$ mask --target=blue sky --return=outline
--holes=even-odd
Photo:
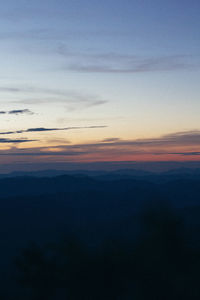
[[[200,130],[199,118],[200,104],[199,80],[200,76],[200,20],[199,16],[200,6],[199,1],[91,1],[19,1],[2,2],[0,13],[0,89],[1,121],[0,152],[3,164],[6,155],[6,163],[20,162],[16,153],[20,150],[24,155],[20,160],[34,163],[36,159],[29,154],[37,151],[37,161],[44,158],[43,152],[52,151],[60,152],[59,161],[116,160],[148,160],[158,159],[157,153],[163,152],[159,159],[186,159],[184,155],[174,153],[190,152],[197,155],[186,155],[191,159],[198,159],[198,137]],[[155,143],[154,149],[140,147],[132,141],[155,139],[182,132],[191,134],[192,140],[195,131],[195,144],[178,142],[164,153],[165,146]],[[71,154],[75,146],[96,144],[107,139],[112,141],[112,145],[105,146],[105,151],[99,151],[91,145],[93,152],[76,154],[76,158],[66,154],[65,146]],[[122,151],[121,144],[115,143],[117,139],[121,141],[128,141],[127,148]],[[45,160],[55,162],[55,155],[44,156]],[[39,130],[26,131],[34,128]],[[142,151],[147,151],[141,156]]]

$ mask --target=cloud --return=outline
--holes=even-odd
[[[160,142],[178,145],[196,145],[200,145],[200,130],[194,130],[190,131],[187,131],[174,133],[166,135],[160,138]]]
[[[154,138],[137,139],[131,140],[125,140],[117,138],[111,138],[105,139],[102,141],[96,143],[86,144],[75,145],[72,147],[79,148],[108,149],[118,149],[122,148],[127,149],[136,149],[134,148],[143,149],[149,149],[153,147],[158,147],[158,150],[160,147],[173,146],[200,146],[200,130],[194,130],[192,131],[180,132],[169,134]]]
[[[27,109],[22,109],[20,110],[14,110],[8,111],[8,114],[12,114],[16,115],[25,114],[33,115],[34,114],[31,110]]]
[[[78,30],[74,31],[64,30],[56,30],[52,28],[42,28],[38,29],[20,31],[0,32],[0,40],[13,39],[31,40],[35,43],[38,42],[38,51],[44,55],[48,52],[50,54],[55,54],[64,58],[65,61],[59,69],[62,70],[69,70],[74,72],[93,73],[133,73],[150,72],[173,71],[187,69],[188,70],[200,69],[199,55],[178,54],[170,55],[159,55],[155,56],[151,55],[142,56],[137,54],[110,52],[95,53],[90,51],[82,52],[70,49],[65,46],[65,41],[71,37],[77,37],[79,40],[84,37],[95,36],[131,35],[131,32],[103,31],[84,31]],[[50,46],[46,47],[41,45],[41,41],[50,41],[54,43]],[[36,51],[36,48],[26,47],[23,51]],[[56,40],[58,45],[55,46]],[[15,92],[19,92],[17,88]]]
[[[108,126],[104,125],[96,125],[98,126],[92,125],[94,126],[75,126],[71,127],[55,128],[44,128],[46,127],[29,128],[24,130],[10,131],[4,132],[0,132],[0,135],[20,134],[25,133],[43,132],[58,131],[76,130],[83,129],[96,129],[105,128]]]
[[[5,138],[4,140],[4,138],[0,138],[0,143],[24,143],[36,141],[37,140],[22,139],[9,139]]]
[[[160,137],[154,138],[150,138],[131,140],[118,140],[114,141],[114,145],[119,146],[144,146],[142,147],[151,146],[174,146],[172,145],[179,146],[183,146],[200,145],[200,130],[194,130],[192,131],[178,132],[164,135]],[[105,146],[105,140],[104,139],[104,143],[99,143],[95,145],[97,146]],[[106,141],[108,142],[113,141],[110,139]],[[112,143],[108,143],[107,146],[108,146]]]
[[[154,138],[150,138],[130,140],[125,140],[117,138],[108,138],[96,143],[92,143],[78,144],[67,146],[68,149],[72,149],[76,150],[78,149],[82,151],[88,151],[99,152],[103,151],[112,153],[117,152],[138,153],[167,154],[167,149],[171,148],[187,147],[200,146],[200,130],[195,130],[193,131],[180,132],[169,134]],[[162,150],[162,152],[159,151]]]
[[[16,95],[22,99],[11,101],[12,103],[31,104],[38,104],[45,103],[43,104],[58,103],[63,103],[66,107],[66,108],[75,110],[76,109],[81,109],[88,108],[105,104],[109,101],[104,99],[97,95],[90,94],[80,91],[80,92],[72,90],[67,90],[53,89],[45,88],[30,86],[23,86],[19,87],[11,86],[0,86],[0,92],[5,93],[11,94],[11,95],[16,97]]]
[[[19,109],[21,110],[16,110],[4,111],[0,111],[0,115],[6,115],[4,114],[15,115],[21,115],[25,114],[32,115],[34,114],[31,110],[27,109]]]
[[[30,86],[0,86],[0,92],[11,93],[16,93],[39,94],[44,94],[59,95],[61,96],[66,95],[67,91],[63,91],[58,89],[53,89],[45,88]]]
[[[77,72],[90,73],[137,73],[152,72],[169,71],[173,71],[185,69],[192,69],[195,67],[180,58],[175,59],[174,57],[163,57],[159,58],[151,58],[135,61],[126,62],[119,64],[116,60],[116,63],[107,63],[109,64],[102,63],[94,64],[90,62],[82,63],[76,64],[78,63],[71,64],[66,67],[66,69]]]
[[[103,100],[95,100],[97,101],[89,102],[87,103],[89,104],[85,104],[85,107],[89,107],[87,108],[92,107],[102,105],[107,103],[109,101]]]
[[[66,70],[70,70],[75,72],[98,73],[136,73],[149,72],[172,71],[186,69],[195,69],[200,67],[199,56],[178,54],[176,55],[145,56],[131,54],[107,53],[87,53],[71,52],[63,47],[58,48],[58,54],[62,55],[66,60],[66,64],[60,68]]]
[[[176,154],[174,155],[190,156],[199,156],[200,154],[200,152],[168,152],[167,154],[172,155]]]
[[[85,152],[84,152],[76,151],[78,152],[73,151],[69,152],[71,151],[66,152],[68,151],[63,152],[51,151],[42,152],[44,151],[34,152],[28,152],[22,151],[20,152],[0,152],[0,156],[8,156],[12,155],[17,156],[75,156],[85,154]]]
[[[31,110],[27,109],[19,109],[21,110],[16,110],[4,111],[0,111],[0,116],[1,114],[5,115],[3,114],[16,115],[21,115],[25,114],[32,115],[34,114]]]
[[[129,140],[124,140],[117,138],[108,138],[95,143],[71,144],[67,144],[54,146],[33,148],[26,148],[18,150],[14,149],[4,151],[0,151],[0,155],[15,156],[55,156],[75,156],[81,159],[85,158],[97,160],[104,158],[108,158],[111,160],[116,159],[118,160],[122,157],[129,158],[135,155],[139,157],[148,155],[163,156],[169,155],[188,156],[199,156],[200,152],[189,150],[195,147],[200,147],[200,130],[195,130],[193,131],[181,132],[164,135],[156,138],[152,138]],[[26,132],[38,132],[52,130],[68,130],[72,128],[37,128],[27,129]],[[0,139],[4,142],[28,142],[28,140],[14,140]],[[89,128],[99,128],[99,126],[90,126]],[[187,151],[179,151],[180,149],[184,150],[184,146]],[[73,129],[79,129],[83,127],[76,127]]]
[[[104,143],[109,142],[110,143],[114,143],[118,141],[120,141],[120,139],[118,138],[107,138],[101,141]]]

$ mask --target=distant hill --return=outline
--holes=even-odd
[[[118,169],[113,171],[95,170],[86,170],[82,169],[78,170],[60,170],[48,169],[39,171],[25,172],[13,172],[6,174],[0,174],[0,179],[4,178],[25,177],[53,177],[65,175],[71,175],[76,177],[87,176],[94,177],[97,179],[109,180],[118,179],[138,179],[136,178],[154,181],[168,180],[182,178],[193,179],[200,178],[200,168],[187,168],[181,167],[183,168],[177,168],[169,170],[170,171],[154,172],[147,171],[140,169],[135,169],[131,168],[127,169]]]
[[[128,239],[135,240],[140,232],[144,212],[149,210],[170,209],[184,220],[184,225],[187,230],[190,243],[198,243],[198,231],[200,227],[200,180],[198,176],[191,175],[164,173],[160,175],[156,174],[143,174],[137,177],[135,171],[121,171],[89,175],[82,173],[72,175],[50,176],[41,177],[41,173],[47,175],[55,171],[40,173],[40,176],[26,176],[22,175],[0,179],[0,234],[1,238],[0,277],[1,283],[5,278],[5,272],[9,270],[9,264],[12,264],[13,258],[29,243],[33,241],[42,244],[62,238],[67,235],[77,236],[92,247],[104,240],[117,239]]]

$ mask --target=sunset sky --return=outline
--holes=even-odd
[[[59,0],[8,0],[1,3],[0,14],[0,172],[10,165],[9,170],[20,169],[20,166],[31,165],[43,166],[44,162],[53,166],[57,163],[78,162],[121,161],[200,161],[200,0],[194,0],[152,0],[79,0],[75,1]]]

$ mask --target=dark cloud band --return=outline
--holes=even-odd
[[[10,143],[8,144],[13,143],[24,143],[36,141],[37,140],[22,139],[5,139],[1,138],[0,140],[0,144],[5,144]]]
[[[44,128],[46,127],[31,128],[23,130],[14,131],[0,132],[0,135],[4,135],[17,134],[26,133],[43,132],[60,131],[74,130],[85,129],[96,129],[105,128],[108,126],[103,125],[100,125],[96,126],[76,126],[72,127],[56,128]]]
[[[30,115],[34,114],[31,110],[27,109],[19,109],[21,110],[16,110],[4,111],[0,111],[0,115],[2,114],[17,115],[21,115],[26,114]]]

